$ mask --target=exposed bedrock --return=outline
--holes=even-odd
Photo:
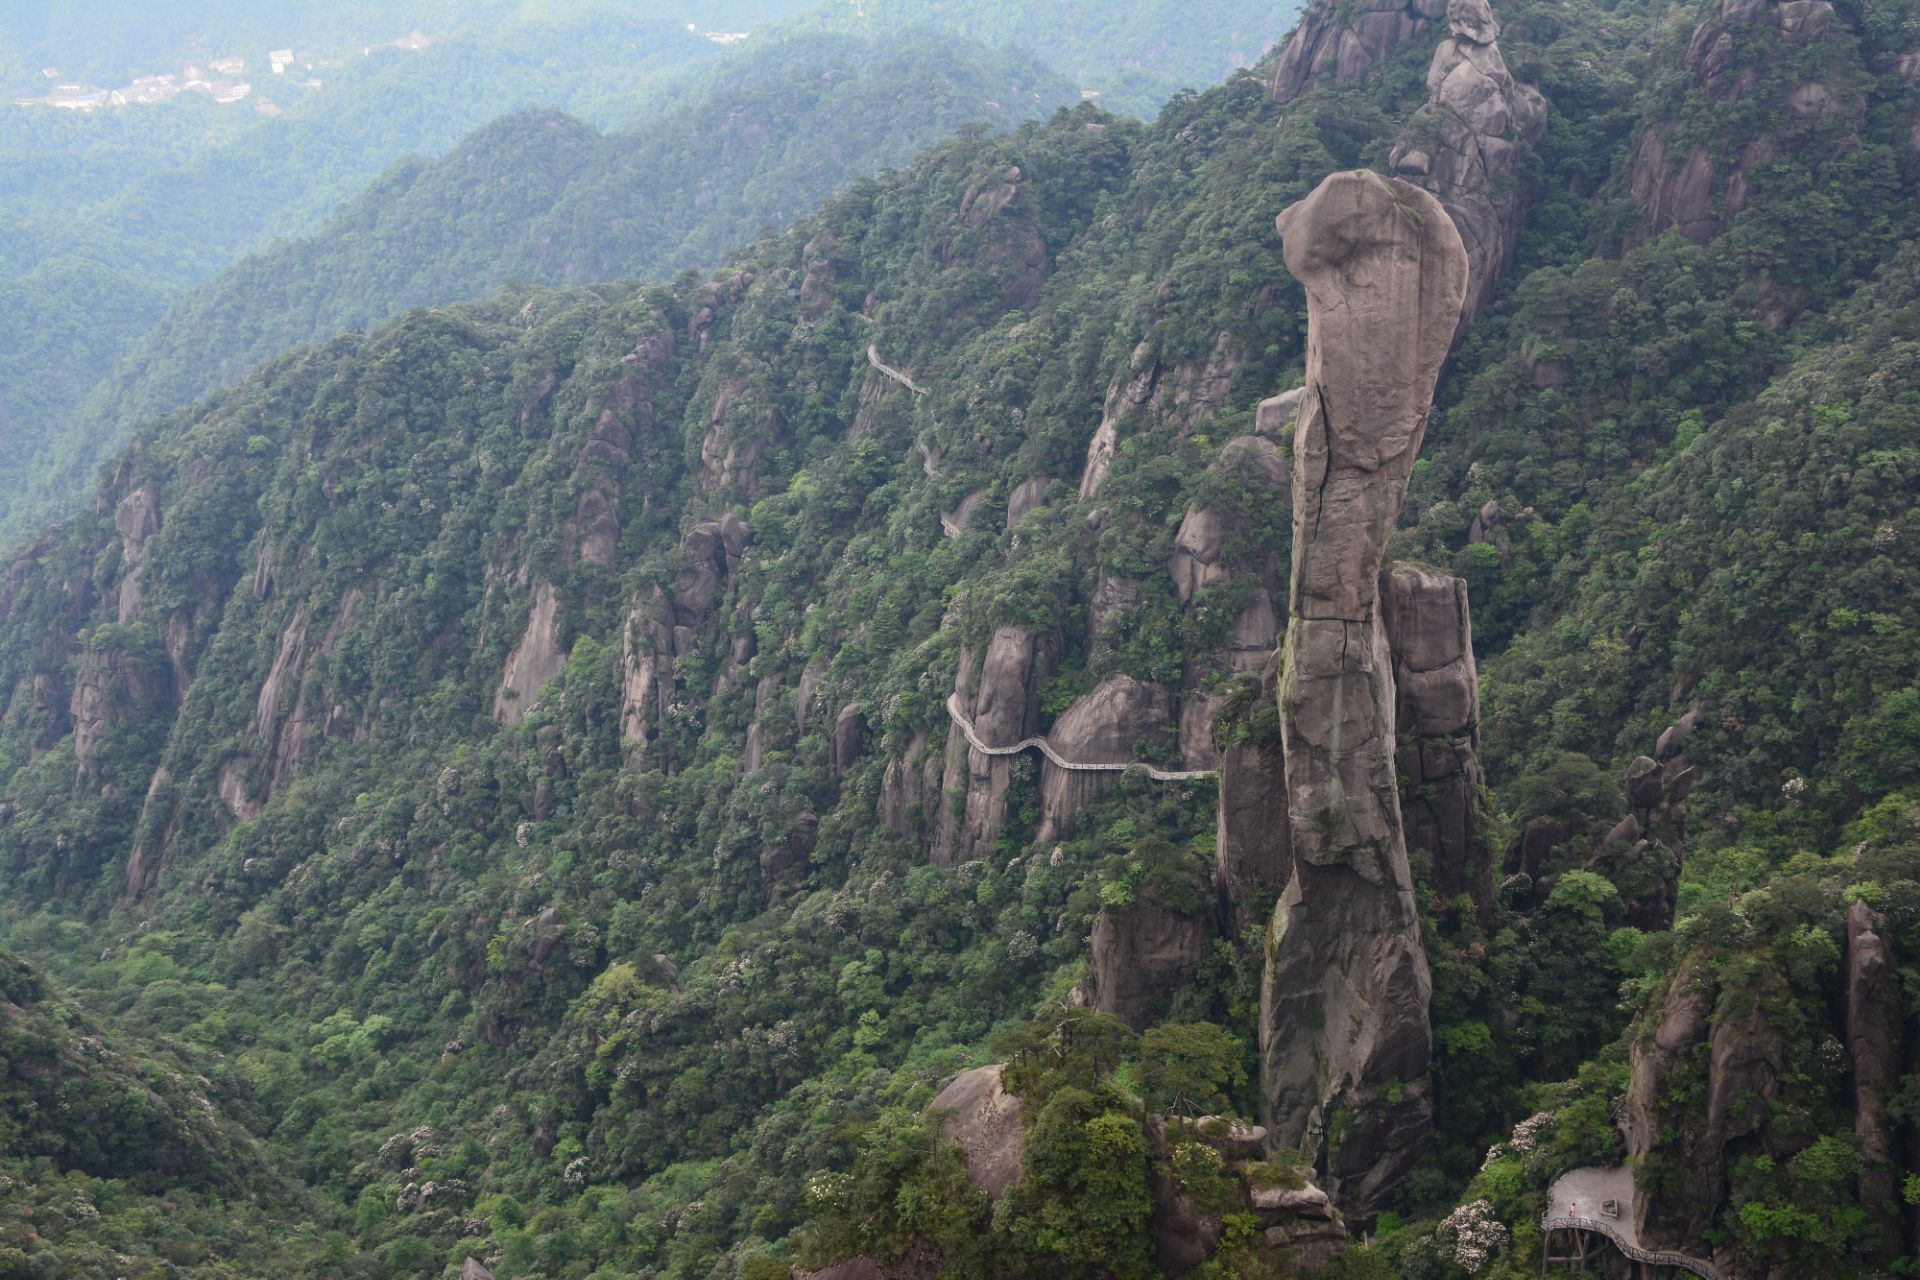
[[[1479,697],[1466,583],[1443,572],[1406,565],[1390,567],[1382,584],[1383,615],[1393,656],[1402,804],[1408,848],[1416,875],[1445,900],[1467,894],[1482,913],[1493,903],[1494,867],[1479,805],[1484,775],[1479,759]]]
[[[1485,0],[1453,0],[1448,10],[1450,36],[1440,42],[1428,71],[1429,102],[1412,118],[1389,160],[1396,173],[1438,195],[1461,236],[1469,261],[1469,284],[1457,331],[1463,332],[1491,299],[1496,287],[1512,263],[1527,210],[1524,190],[1516,175],[1523,157],[1543,137],[1548,116],[1544,98],[1532,87],[1514,80],[1496,43],[1500,28]]]
[[[1895,1141],[1898,1124],[1887,1109],[1898,1090],[1902,1071],[1901,1003],[1894,960],[1875,913],[1863,900],[1853,903],[1846,922],[1844,1040],[1852,1067],[1851,1082],[1854,1129],[1862,1164],[1857,1179],[1857,1196],[1872,1216],[1877,1239],[1873,1259],[1884,1266],[1900,1253],[1901,1231]]]
[[[977,666],[971,653],[963,650],[956,675],[955,698],[959,710],[968,717],[981,742],[990,748],[1011,747],[1038,732],[1040,719],[1039,686],[1057,666],[1061,644],[1058,635],[1039,635],[1024,627],[1004,626],[994,632],[983,660]],[[950,866],[980,858],[993,844],[1005,824],[1015,756],[995,756],[973,749],[957,721],[949,729],[937,830],[931,853],[935,865]]]
[[[1283,892],[1292,876],[1292,854],[1286,802],[1284,753],[1276,719],[1273,714],[1276,672],[1272,664],[1260,677],[1258,704],[1244,711],[1232,704],[1212,721],[1219,772],[1216,819],[1216,884],[1228,926],[1236,937],[1264,923],[1272,902]]]
[[[1148,885],[1126,907],[1102,907],[1092,929],[1090,970],[1077,994],[1091,1008],[1114,1016],[1140,1031],[1166,1019],[1174,997],[1195,980],[1211,939],[1219,935],[1211,898],[1203,874],[1169,890]]]
[[[1344,84],[1357,80],[1404,43],[1414,39],[1448,12],[1447,0],[1313,0],[1280,55],[1271,89],[1273,100],[1284,103],[1321,84]]]
[[[1148,758],[1155,742],[1168,736],[1172,718],[1172,701],[1164,687],[1115,674],[1081,697],[1059,717],[1048,735],[1050,746],[1064,759],[1077,764],[1128,764]],[[1120,775],[1112,772],[1088,772],[1065,769],[1049,760],[1042,766],[1042,815],[1034,840],[1043,843],[1071,834],[1077,817]]]
[[[1299,1147],[1325,1171],[1325,1187],[1344,1211],[1362,1216],[1376,1212],[1419,1157],[1431,1131],[1429,973],[1420,939],[1395,770],[1395,685],[1379,592],[1383,560],[1467,291],[1468,262],[1459,234],[1434,196],[1406,183],[1362,171],[1334,174],[1277,220],[1288,268],[1305,287],[1309,305],[1306,392],[1294,429],[1293,581],[1278,711],[1284,748],[1293,874],[1274,912],[1263,991],[1260,1037],[1266,1122],[1276,1145]]]

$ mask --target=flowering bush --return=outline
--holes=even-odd
[[[1452,1261],[1470,1274],[1480,1274],[1495,1252],[1504,1247],[1509,1239],[1508,1229],[1496,1218],[1490,1201],[1481,1199],[1457,1208],[1441,1224],[1436,1234],[1439,1241],[1451,1251]]]

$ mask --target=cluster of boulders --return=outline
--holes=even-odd
[[[1169,1277],[1184,1275],[1201,1265],[1222,1237],[1223,1223],[1183,1194],[1167,1167],[1173,1145],[1197,1139],[1215,1150],[1269,1246],[1289,1253],[1297,1265],[1308,1269],[1326,1263],[1344,1251],[1349,1236],[1342,1217],[1325,1192],[1297,1172],[1261,1163],[1268,1136],[1264,1128],[1217,1116],[1178,1122],[1150,1114],[1144,1121],[1152,1159],[1153,1207],[1149,1225],[1158,1269]],[[991,1064],[959,1075],[931,1104],[930,1110],[941,1117],[943,1134],[959,1144],[970,1181],[991,1201],[998,1201],[1022,1174],[1023,1107],[1019,1098],[1005,1088],[1003,1067]],[[815,1274],[814,1280],[850,1280],[887,1274],[867,1260],[856,1260]]]

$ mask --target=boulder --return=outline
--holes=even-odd
[[[1255,421],[1255,435],[1272,442],[1291,441],[1294,422],[1306,388],[1300,387],[1265,400],[1257,407]]]
[[[942,1133],[961,1145],[969,1180],[991,1200],[996,1200],[1019,1179],[1022,1167],[1021,1145],[1023,1136],[1022,1105],[1018,1097],[1005,1090],[1002,1065],[989,1065],[960,1074],[931,1102],[930,1110],[941,1117]]]
[[[1530,820],[1523,829],[1518,845],[1518,871],[1530,878],[1538,877],[1546,867],[1554,850],[1570,839],[1572,832],[1568,824],[1557,817],[1542,816]]]
[[[1663,780],[1661,768],[1655,760],[1647,756],[1641,756],[1630,762],[1625,779],[1625,791],[1630,808],[1639,813],[1646,813],[1662,804]]]
[[[1262,1116],[1278,1145],[1298,1148],[1327,1171],[1326,1188],[1337,1204],[1363,1214],[1375,1213],[1421,1156],[1431,1131],[1431,979],[1421,941],[1397,787],[1393,664],[1379,597],[1384,554],[1424,432],[1436,380],[1452,344],[1468,285],[1468,259],[1460,235],[1433,194],[1367,171],[1334,174],[1278,219],[1286,265],[1306,288],[1309,318],[1304,405],[1294,431],[1293,574],[1280,709],[1294,868],[1272,921],[1260,1021]],[[1337,1144],[1330,1133],[1342,1112],[1348,1119]]]
[[[1654,755],[1655,759],[1664,763],[1679,755],[1683,750],[1688,739],[1704,718],[1703,713],[1697,709],[1692,709],[1662,732],[1658,739]]]

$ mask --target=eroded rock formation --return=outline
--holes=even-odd
[[[1533,87],[1514,80],[1496,43],[1500,28],[1485,0],[1453,0],[1447,9],[1451,33],[1437,48],[1427,75],[1429,102],[1413,117],[1390,159],[1395,173],[1437,194],[1461,236],[1469,260],[1469,285],[1457,332],[1463,332],[1489,301],[1498,283],[1512,263],[1526,212],[1525,194],[1518,180],[1519,163],[1545,132],[1547,117],[1546,102]]]
[[[1403,817],[1415,873],[1445,900],[1467,893],[1481,912],[1491,907],[1493,892],[1493,864],[1478,806],[1484,776],[1479,759],[1479,697],[1466,583],[1445,573],[1406,565],[1394,565],[1382,583],[1383,615],[1393,656]]]
[[[1087,764],[1125,764],[1149,758],[1152,741],[1165,736],[1172,722],[1172,702],[1164,687],[1117,674],[1106,679],[1061,714],[1048,735],[1052,747],[1064,760]],[[1086,772],[1064,769],[1049,760],[1042,767],[1042,814],[1035,842],[1046,843],[1071,833],[1077,816],[1118,776],[1110,772]]]
[[[1014,745],[1038,732],[1040,721],[1039,684],[1054,671],[1061,647],[1058,636],[1040,635],[1024,627],[1008,626],[997,629],[978,668],[971,653],[963,651],[956,676],[955,700],[985,745],[996,748]],[[951,866],[980,857],[993,843],[1005,824],[1014,757],[989,755],[972,748],[957,722],[949,730],[941,795],[947,798],[939,813],[938,827],[931,854],[935,865]]]
[[[1316,0],[1307,9],[1279,58],[1271,90],[1274,101],[1287,102],[1321,83],[1344,84],[1359,79],[1401,45],[1414,39],[1448,12],[1447,0],[1360,0],[1359,4],[1337,3],[1333,0]]]
[[[1261,1018],[1262,1085],[1269,1127],[1277,1144],[1300,1147],[1325,1170],[1327,1191],[1349,1212],[1372,1213],[1417,1160],[1431,1130],[1429,1002],[1432,984],[1420,939],[1395,772],[1395,690],[1379,589],[1382,562],[1425,428],[1435,383],[1451,344],[1467,289],[1467,251],[1437,198],[1419,188],[1369,172],[1335,173],[1277,220],[1288,268],[1305,286],[1309,304],[1306,394],[1295,426],[1292,599],[1279,700],[1294,868],[1273,920]]]

